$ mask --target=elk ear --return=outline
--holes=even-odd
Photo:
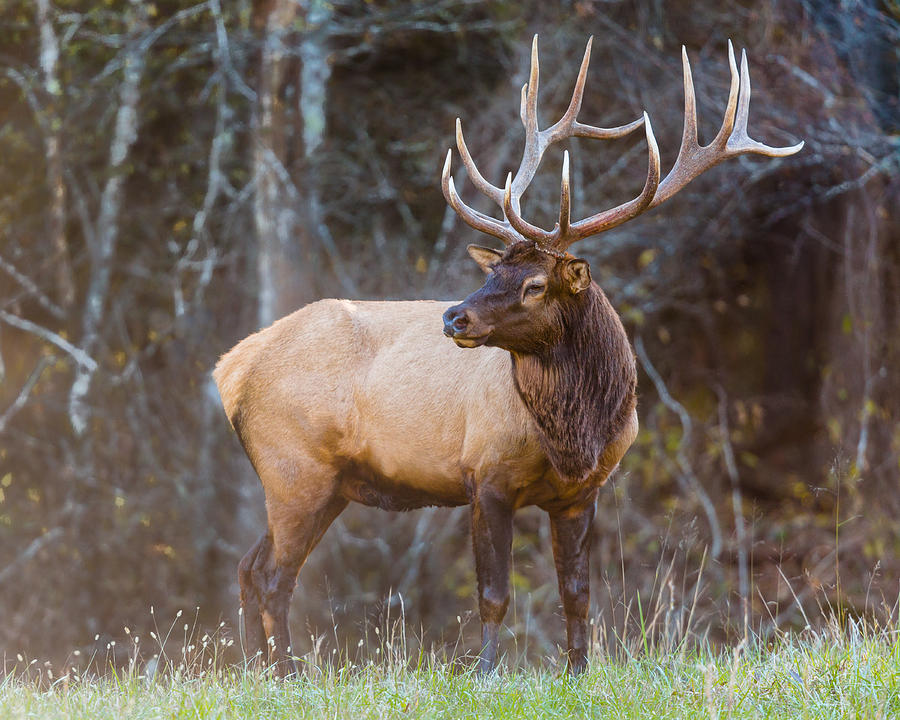
[[[563,275],[570,288],[571,294],[576,294],[588,288],[591,283],[591,275],[589,265],[587,261],[575,258],[568,261],[563,270]]]
[[[478,264],[484,272],[488,274],[492,272],[492,268],[502,259],[503,253],[494,249],[471,244],[466,247],[469,254]]]

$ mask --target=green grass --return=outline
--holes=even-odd
[[[173,665],[150,680],[136,663],[128,670],[91,676],[35,677],[33,664],[31,680],[10,673],[0,686],[0,718],[353,718],[607,718],[700,717],[829,718],[900,718],[900,641],[895,630],[859,630],[853,624],[844,632],[831,625],[822,632],[780,636],[769,649],[755,645],[724,651],[651,651],[626,660],[608,660],[598,651],[585,674],[574,680],[542,669],[522,667],[482,679],[457,664],[447,665],[427,655],[411,661],[394,652],[384,659],[359,665],[306,664],[303,677],[281,682],[263,674],[223,667],[204,672],[198,663]]]

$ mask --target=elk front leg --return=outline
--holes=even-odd
[[[557,570],[559,589],[565,613],[567,632],[567,668],[570,673],[577,674],[585,669],[587,662],[587,619],[590,593],[589,582],[589,560],[595,504],[592,500],[587,506],[556,513],[550,515],[553,552]]]
[[[472,527],[479,597],[479,611],[482,624],[482,647],[479,664],[479,672],[486,673],[494,668],[498,652],[500,626],[508,608],[510,595],[510,575],[512,528],[512,507],[504,500],[492,495],[478,493],[472,504]]]

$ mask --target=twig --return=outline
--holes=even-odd
[[[29,395],[45,369],[56,361],[56,357],[51,355],[42,357],[23,386],[15,400],[0,417],[0,434],[4,431],[8,422],[25,404]]]
[[[339,250],[327,226],[321,216],[321,210],[317,208],[318,212],[314,213],[318,220],[316,228],[320,242],[330,259],[336,276],[346,293],[353,297],[359,296],[359,292],[351,273],[347,270]],[[281,184],[288,193],[292,201],[299,204],[303,202],[303,198],[300,193],[287,170],[270,147],[262,147],[264,162],[268,163]]]
[[[93,372],[98,368],[98,364],[90,355],[80,348],[76,347],[56,333],[25,319],[4,311],[0,309],[0,319],[12,326],[33,334],[63,350],[68,354],[82,367]]]
[[[734,517],[738,559],[739,583],[739,588],[744,616],[744,631],[746,636],[749,626],[749,580],[748,557],[746,542],[746,527],[743,513],[739,474],[730,437],[728,420],[727,395],[722,385],[717,385],[719,424],[726,470],[731,484],[732,505]]]
[[[696,478],[687,456],[686,449],[690,442],[692,423],[690,416],[684,407],[671,396],[663,380],[649,359],[641,336],[636,336],[634,344],[637,355],[642,365],[654,384],[661,400],[667,408],[678,415],[682,426],[682,434],[676,455],[677,461],[684,479],[690,487],[697,495],[707,517],[712,537],[711,556],[718,559],[722,545],[721,531],[713,503],[703,487]]]
[[[189,268],[194,254],[207,234],[206,225],[215,203],[228,181],[221,170],[221,157],[223,148],[229,141],[225,133],[226,116],[231,116],[226,102],[227,92],[226,74],[229,70],[233,71],[230,60],[227,35],[221,15],[221,8],[218,0],[211,0],[209,4],[216,26],[217,49],[216,56],[218,71],[215,75],[219,82],[219,87],[214,134],[211,144],[207,164],[209,168],[207,187],[202,205],[195,214],[192,226],[192,236],[183,254],[176,263],[174,274],[174,305],[176,317],[184,315],[186,310],[181,280],[185,270]],[[216,259],[216,251],[211,249],[202,263],[200,278],[194,293],[194,303],[199,300],[212,275],[212,267]]]
[[[33,540],[28,546],[15,560],[0,571],[0,585],[15,573],[19,568],[27,562],[44,547],[54,541],[63,534],[62,528],[56,527]]]
[[[30,278],[22,273],[11,263],[2,257],[0,257],[0,268],[20,284],[29,294],[33,295],[39,304],[58,320],[63,320],[65,317],[65,312],[60,306],[55,303],[44,293],[40,289]]]

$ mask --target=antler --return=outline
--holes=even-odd
[[[525,128],[525,146],[519,168],[514,176],[508,179],[508,190],[492,185],[480,173],[466,146],[460,120],[456,120],[456,137],[458,150],[471,180],[477,189],[504,209],[504,220],[498,220],[467,206],[458,196],[450,173],[452,149],[448,150],[442,174],[442,189],[447,202],[467,224],[476,229],[499,238],[507,245],[527,239],[535,239],[544,244],[549,244],[551,234],[527,223],[520,216],[520,198],[534,177],[546,149],[552,144],[570,137],[609,139],[623,137],[647,122],[648,141],[653,135],[645,116],[625,125],[613,128],[602,128],[578,122],[577,115],[581,107],[592,44],[592,36],[588,41],[569,106],[561,118],[553,125],[543,130],[538,130],[537,105],[539,79],[538,36],[534,35],[532,44],[530,76],[521,93],[520,117]],[[512,211],[506,211],[507,195]],[[563,183],[567,187],[569,182],[565,177]]]
[[[529,82],[523,88],[520,114],[526,133],[525,148],[520,166],[514,177],[508,174],[504,190],[487,182],[478,170],[465,144],[459,119],[456,126],[457,144],[463,162],[474,185],[504,210],[504,220],[498,220],[473,209],[460,200],[450,176],[452,149],[448,151],[442,174],[442,188],[447,201],[465,222],[474,228],[499,238],[506,244],[526,240],[533,240],[550,249],[562,251],[577,241],[613,228],[660,204],[679,191],[694,178],[728,158],[750,153],[773,157],[788,156],[799,151],[805,143],[779,148],[765,145],[750,138],[747,131],[750,94],[750,85],[746,51],[742,52],[740,76],[737,70],[732,43],[728,41],[731,87],[722,126],[712,143],[701,147],[698,142],[695,93],[686,49],[682,47],[685,102],[685,120],[681,146],[675,165],[660,184],[659,152],[647,113],[634,122],[615,128],[607,129],[581,124],[576,118],[581,106],[592,41],[588,41],[570,104],[563,117],[552,126],[542,131],[538,129],[537,115],[538,67],[537,34],[533,40]],[[570,222],[569,153],[564,153],[559,218],[553,230],[548,231],[529,223],[521,217],[520,198],[533,179],[546,147],[567,137],[619,138],[638,128],[642,123],[645,127],[649,156],[647,177],[641,193],[633,200],[574,223]]]
[[[782,157],[794,154],[804,147],[804,141],[789,147],[772,147],[751,139],[747,129],[751,89],[746,51],[742,49],[740,75],[737,69],[732,42],[728,39],[728,50],[731,81],[729,96],[722,124],[715,138],[710,144],[701,147],[698,143],[696,101],[690,65],[686,50],[682,45],[685,108],[682,141],[675,164],[661,184],[649,207],[656,207],[683,188],[693,179],[724,160],[744,154],[757,154],[770,157]]]

